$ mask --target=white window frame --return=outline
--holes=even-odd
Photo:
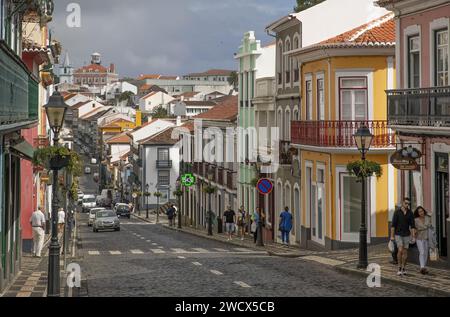
[[[316,94],[317,114],[317,120],[326,120],[326,114],[325,116],[326,108],[325,110],[326,105],[325,98],[326,94],[325,93],[325,84],[324,73],[322,72],[316,74]],[[320,103],[319,96],[319,86],[318,84],[319,80],[322,80],[323,84],[323,109],[320,109],[321,104],[320,106],[319,101]],[[319,115],[319,114],[321,114],[320,118]]]
[[[373,120],[374,116],[374,95],[373,86],[374,88],[373,81],[373,69],[340,69],[335,72],[335,106],[336,120],[338,120],[340,116],[340,91],[339,87],[340,83],[340,77],[367,77],[367,87],[368,107],[367,120],[369,121]]]
[[[436,79],[436,75],[435,71],[436,67],[436,35],[435,37],[436,32],[446,28],[449,33],[450,38],[450,18],[445,17],[443,18],[436,19],[430,22],[430,32],[429,36],[430,42],[430,80],[430,86],[436,86],[437,84]],[[450,52],[449,55],[449,59],[448,63],[450,67]],[[449,53],[450,51],[450,39],[449,41]]]
[[[307,194],[308,193],[307,172],[309,167],[311,171],[311,187],[314,183],[313,179],[314,163],[311,161],[305,161],[305,175],[304,179],[305,197],[305,211],[304,209],[306,222],[305,227],[311,230],[311,235],[312,235],[311,214],[311,208],[312,204],[311,197],[311,189],[309,189],[309,198]]]
[[[278,59],[277,57],[277,62],[279,63],[277,68],[276,81],[278,89],[282,89],[284,85],[284,68],[283,70],[284,58],[283,54],[284,52],[284,45],[282,40],[280,39],[277,45],[277,55],[279,55]],[[279,75],[281,72],[281,84],[279,81]]]
[[[297,59],[298,58],[294,58],[293,63],[293,72],[295,71],[297,65],[299,73],[299,78],[297,82],[295,82],[295,77],[294,73],[293,73],[292,77],[293,81],[293,86],[296,87],[300,87],[301,79],[300,68],[300,64]],[[297,33],[295,33],[292,44],[293,46],[293,50],[301,48],[300,47],[301,43],[300,39],[300,35]],[[296,38],[298,41],[298,47],[295,47],[294,45]]]
[[[312,74],[307,74],[305,77],[304,83],[305,93],[305,120],[313,120],[313,87]],[[308,94],[307,83],[310,82],[311,84],[311,96],[309,99]],[[310,118],[308,118],[308,111],[310,114]],[[307,102],[310,101],[310,104]]]
[[[422,80],[422,47],[421,43],[422,39],[421,29],[420,25],[413,25],[406,27],[403,31],[403,67],[404,71],[403,78],[403,87],[407,88],[411,88],[409,84],[409,38],[416,35],[419,37],[420,46],[419,51],[419,78],[420,83],[419,87],[423,85]]]
[[[283,79],[286,88],[288,87],[292,87],[292,60],[288,55],[284,55],[284,66]],[[291,40],[289,36],[285,39],[284,48],[284,54],[286,54],[291,50],[292,46]],[[287,80],[286,72],[289,71],[289,82],[287,82],[286,78]]]
[[[343,208],[343,204],[344,202],[341,195],[343,191],[343,177],[350,176],[345,166],[339,166],[335,168],[337,177],[335,196],[336,206],[336,229],[337,235],[336,239],[343,242],[350,242],[355,243],[359,242],[359,232],[349,233],[344,233],[343,228],[344,221]],[[367,239],[368,243],[371,243],[372,232],[376,234],[373,222],[376,218],[376,180],[373,176],[370,180],[367,180],[366,197],[367,210],[366,211],[366,226],[368,229]]]
[[[315,225],[317,230],[316,235],[318,237],[314,237],[311,232],[311,235],[313,241],[320,244],[324,246],[326,238],[326,222],[327,210],[326,205],[327,201],[326,180],[326,167],[324,163],[316,163],[316,181],[312,183],[316,188],[316,195],[312,198],[316,200],[315,201],[316,213],[315,211],[316,217],[315,219],[316,223]],[[322,237],[321,240],[318,236],[318,227],[319,223],[318,218],[318,201],[319,187],[322,191],[323,195],[322,218],[321,224],[322,230]],[[319,183],[318,180],[319,170],[323,170],[323,183]]]
[[[292,119],[291,115],[291,111],[288,106],[288,108],[285,109],[284,116],[284,141],[290,141],[291,139],[291,123]]]
[[[278,106],[276,118],[277,120],[277,127],[279,128],[280,134],[279,136],[280,140],[284,140],[284,113],[282,107],[280,106],[279,108]]]

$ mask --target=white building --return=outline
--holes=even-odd
[[[176,189],[176,183],[179,176],[180,160],[180,153],[177,145],[178,139],[172,139],[172,133],[176,127],[170,127],[161,132],[154,135],[139,142],[141,150],[141,155],[143,163],[143,175],[142,183],[146,191],[148,187],[148,192],[152,193],[152,196],[148,197],[148,202],[149,208],[155,208],[158,202],[153,193],[159,192],[163,195],[159,199],[160,206],[170,201],[175,201],[176,199],[173,194]],[[147,199],[144,199],[144,207],[147,203]]]
[[[125,81],[121,81],[123,82],[117,82],[106,85],[103,89],[102,94],[104,94],[106,100],[113,100],[119,97],[122,93],[129,92],[133,93],[135,95],[139,94],[138,93],[138,87],[129,83]]]
[[[170,102],[174,100],[175,99],[171,96],[163,92],[158,91],[156,92],[152,92],[140,98],[139,103],[140,110],[147,113],[151,112],[156,108],[160,106],[164,106],[163,107],[167,106]]]
[[[213,81],[228,82],[233,72],[233,70],[211,69],[210,70],[200,73],[193,73],[183,76],[183,79],[187,80],[206,81]]]
[[[205,94],[211,93],[216,91],[227,95],[233,90],[233,86],[232,86],[226,81],[214,81],[184,80],[176,80],[154,79],[149,78],[145,80],[147,85],[155,85],[165,90],[171,96],[175,95],[179,95],[186,92],[201,92]]]
[[[65,57],[63,64],[59,66],[59,68],[57,72],[59,79],[59,83],[62,84],[66,84],[73,85],[74,83],[74,69],[71,65],[70,61],[69,54],[70,53],[66,52]]]

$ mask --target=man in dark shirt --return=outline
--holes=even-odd
[[[408,253],[409,245],[411,241],[411,236],[415,237],[415,223],[414,216],[412,212],[409,208],[410,206],[410,202],[409,198],[405,198],[401,207],[397,209],[394,214],[392,222],[391,235],[391,240],[396,242],[398,249],[398,257],[399,270],[397,274],[400,276],[402,275],[406,275],[406,271],[405,269],[407,262],[407,257]]]
[[[171,204],[167,211],[167,214],[169,222],[169,226],[173,227],[175,225],[174,223],[174,219],[176,211],[173,204]]]
[[[236,216],[235,212],[232,210],[230,206],[228,206],[227,211],[225,211],[224,215],[226,226],[226,230],[228,234],[228,240],[232,240],[232,236],[234,231],[235,220]]]

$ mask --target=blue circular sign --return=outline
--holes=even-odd
[[[269,179],[263,178],[264,179],[260,179],[257,184],[257,188],[261,195],[266,195],[270,194],[273,190],[273,185],[271,181]]]

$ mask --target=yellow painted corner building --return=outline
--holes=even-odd
[[[374,137],[367,159],[379,163],[383,170],[383,176],[367,178],[367,223],[369,243],[387,242],[389,217],[395,209],[397,181],[397,172],[390,163],[390,156],[395,152],[394,135],[387,125],[387,102],[384,91],[395,87],[395,27],[392,15],[388,15],[355,29],[323,42],[291,52],[289,56],[300,64],[301,72],[301,97],[302,103],[300,120],[292,122],[292,145],[299,150],[301,169],[301,247],[318,249],[336,249],[354,247],[359,241],[359,234],[361,219],[361,209],[362,187],[355,177],[350,175],[347,170],[347,163],[361,159],[361,155],[356,147],[353,135],[362,125],[368,125]]]

